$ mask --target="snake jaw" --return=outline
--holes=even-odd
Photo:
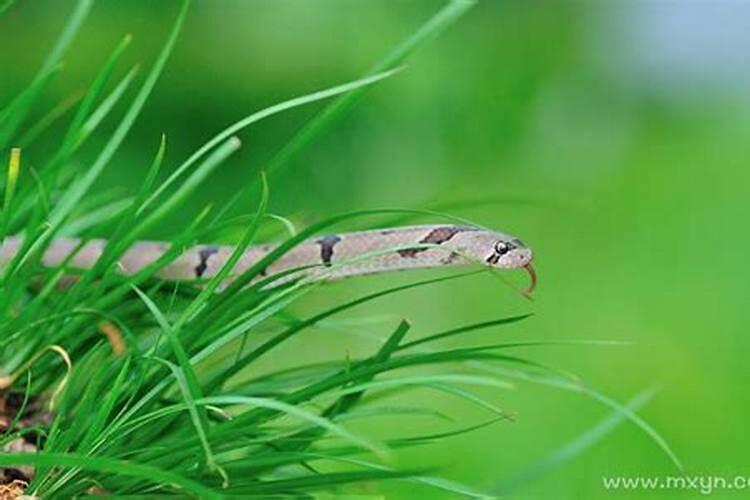
[[[537,275],[535,270],[530,262],[523,266],[527,272],[530,278],[530,284],[528,288],[523,292],[525,295],[530,296],[536,286],[537,282]]]

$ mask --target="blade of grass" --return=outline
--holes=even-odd
[[[95,227],[99,226],[116,218],[123,213],[133,204],[133,198],[126,198],[113,201],[99,207],[85,211],[82,215],[71,220],[62,227],[58,233],[59,236],[70,236],[81,235]]]
[[[0,216],[0,242],[4,241],[6,234],[11,212],[11,203],[14,196],[21,165],[21,148],[12,148],[10,154],[8,164],[2,213]]]
[[[85,121],[90,115],[94,105],[98,97],[103,91],[107,83],[110,79],[116,65],[122,55],[133,39],[128,33],[119,43],[110,54],[102,67],[98,72],[88,89],[86,94],[74,117],[62,142],[60,152],[66,152],[72,149],[76,143],[80,143],[81,129]]]
[[[599,442],[626,420],[626,416],[621,411],[615,411],[575,438],[524,469],[513,477],[500,483],[492,489],[495,493],[504,497],[513,495],[524,486],[555,470],[579,456]],[[650,401],[655,393],[653,388],[639,393],[629,401],[622,406],[633,412],[638,410]]]
[[[510,370],[497,366],[488,366],[482,363],[474,363],[470,365],[482,370],[501,374],[510,377],[573,392],[580,393],[614,410],[619,413],[650,437],[655,444],[662,450],[679,471],[683,471],[683,465],[668,443],[651,425],[633,411],[595,389],[572,378],[563,378],[559,373],[547,374],[543,377],[527,372],[515,370]]]
[[[338,391],[341,394],[349,394],[367,390],[380,389],[387,389],[406,386],[428,386],[434,384],[457,383],[492,387],[502,389],[511,389],[515,386],[495,377],[487,377],[472,375],[460,374],[442,373],[437,375],[425,375],[394,378],[385,380],[358,382],[353,385]]]
[[[209,282],[194,301],[189,304],[181,315],[179,322],[184,323],[190,321],[200,308],[206,305],[209,298],[225,280],[243,255],[255,236],[261,221],[265,214],[268,202],[269,193],[265,175],[262,175],[262,188],[260,200],[255,216],[248,226],[245,233],[234,249],[232,253],[220,270]]]
[[[341,396],[324,410],[322,414],[325,418],[334,419],[338,416],[347,412],[363,399],[366,388],[362,386],[359,390],[349,391],[343,391]],[[372,359],[366,362],[374,363],[386,361],[398,346],[410,329],[410,324],[403,319]],[[322,436],[322,429],[310,429],[291,436],[292,446],[288,446],[286,439],[274,444],[275,448],[282,450],[302,450],[310,447],[314,442]],[[363,386],[372,381],[375,375],[371,375],[353,384]]]
[[[166,136],[162,135],[158,150],[138,193],[110,236],[109,241],[102,254],[90,271],[83,276],[80,286],[75,288],[68,296],[68,303],[70,307],[78,300],[79,294],[82,290],[88,288],[90,284],[101,276],[104,270],[112,268],[117,258],[130,247],[133,241],[139,236],[137,232],[133,233],[132,228],[136,212],[147,195],[154,182],[163,162],[166,149]],[[107,286],[107,282],[102,279],[101,287]]]
[[[158,207],[145,218],[131,234],[133,236],[141,234],[145,231],[150,228],[187,199],[187,197],[197,189],[213,171],[241,146],[241,141],[236,137],[230,137],[213,152],[182,184],[179,189],[166,200],[160,203]],[[136,215],[142,210],[136,210]]]
[[[175,44],[182,27],[190,2],[189,0],[183,0],[177,18],[170,34],[155,63],[139,91],[113,134],[105,145],[96,159],[83,176],[67,190],[50,216],[50,227],[56,229],[66,218],[85,194],[116,152],[138,116],[157,81]]]
[[[57,105],[48,112],[24,133],[17,141],[18,145],[22,148],[26,148],[51,126],[79,102],[83,95],[79,91],[64,99]]]
[[[47,58],[27,89],[18,96],[1,114],[0,127],[0,151],[5,148],[18,127],[26,117],[40,91],[58,69],[61,61],[70,44],[78,33],[93,4],[93,0],[79,0],[73,12]]]
[[[344,94],[332,102],[312,119],[271,159],[266,168],[270,175],[288,165],[291,159],[297,154],[315,138],[320,135],[336,121],[341,119],[364,95],[367,89],[363,87]],[[475,0],[450,0],[445,6],[371,69],[370,74],[379,73],[390,69],[400,64],[410,55],[425,42],[435,37],[452,24],[475,4]]]
[[[3,15],[15,2],[15,0],[4,0],[0,5],[0,15]]]
[[[178,363],[178,367],[169,362],[163,361],[170,369],[177,381],[189,410],[195,428],[202,445],[209,470],[219,473],[226,483],[227,477],[219,465],[215,461],[207,436],[208,420],[204,409],[196,404],[196,400],[201,399],[203,395],[196,375],[189,361],[187,354],[178,337],[179,331],[174,329],[169,323],[155,303],[138,288],[134,287],[133,289],[155,317],[166,336],[171,346]]]
[[[85,121],[76,128],[71,128],[72,136],[69,144],[65,151],[67,153],[77,150],[98,127],[118,102],[124,94],[137,74],[140,68],[134,65],[118,83],[115,87],[87,117]]]
[[[290,99],[251,114],[231,125],[212,138],[197,150],[186,160],[176,168],[166,181],[159,186],[144,203],[143,209],[147,208],[153,202],[192,165],[215,146],[245,128],[263,119],[293,108],[328,98],[376,83],[393,75],[400,70],[395,69],[389,71],[381,72],[370,77],[360,79],[326,89]]]
[[[426,343],[433,342],[437,340],[481,329],[504,325],[511,324],[521,321],[533,315],[533,313],[529,313],[516,316],[509,317],[460,327],[424,337],[401,345],[398,350],[406,349]]]

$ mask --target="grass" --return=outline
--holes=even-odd
[[[35,467],[27,492],[47,498],[68,498],[101,491],[119,495],[187,494],[205,499],[241,495],[313,495],[316,491],[357,492],[357,484],[393,480],[411,481],[452,494],[482,497],[490,494],[440,478],[436,469],[404,470],[394,465],[394,454],[401,448],[423,446],[508,419],[505,411],[466,388],[474,386],[507,389],[506,377],[533,378],[570,390],[583,390],[580,383],[512,353],[521,343],[454,348],[440,347],[441,341],[488,328],[510,328],[528,315],[468,325],[408,340],[411,325],[404,319],[376,352],[364,357],[304,363],[256,375],[252,368],[283,344],[340,313],[406,290],[462,278],[473,272],[435,277],[370,293],[312,315],[279,323],[268,320],[288,316],[290,306],[322,285],[292,281],[274,289],[252,281],[268,265],[299,242],[335,224],[372,217],[412,217],[420,213],[406,210],[367,210],[342,214],[298,231],[219,294],[215,293],[263,224],[284,219],[267,212],[269,189],[265,176],[258,175],[261,190],[256,209],[236,221],[225,218],[226,207],[208,208],[188,227],[170,239],[174,245],[161,259],[131,277],[117,273],[117,259],[142,235],[179,207],[242,145],[237,133],[269,116],[296,107],[334,98],[272,161],[268,172],[277,172],[306,145],[321,137],[371,86],[394,75],[407,55],[460,17],[473,2],[454,0],[428,21],[364,78],[292,99],[251,114],[223,130],[158,182],[167,147],[166,137],[160,139],[151,168],[139,192],[122,199],[91,196],[91,186],[110,163],[136,122],[178,39],[190,2],[183,1],[168,39],[120,118],[111,116],[136,82],[137,68],[129,68],[117,83],[112,81],[130,38],[123,38],[79,100],[63,103],[35,124],[27,119],[44,86],[56,76],[66,51],[90,9],[91,1],[79,1],[52,52],[31,84],[0,112],[0,151],[9,151],[0,235],[23,234],[22,250],[0,273],[0,389],[10,422],[0,444],[33,443],[38,453],[0,453],[0,468]],[[417,416],[442,422],[447,418],[436,409],[381,404],[383,393],[397,398],[416,388],[444,392],[488,410],[494,419],[479,426],[464,424],[441,433],[376,439],[350,429],[351,422],[397,416]],[[185,248],[239,222],[245,228],[234,254],[218,275],[198,288],[161,282],[153,276]],[[94,268],[77,273],[77,280],[61,293],[57,285],[73,272],[66,264],[47,269],[40,262],[46,248],[60,234],[105,235],[110,243]],[[614,416],[528,473],[533,477],[575,456],[625,418],[660,439],[632,410],[584,389],[613,408]],[[24,168],[23,153],[50,124],[67,118],[73,115],[58,148],[31,169]],[[115,126],[91,164],[74,161],[78,152],[105,122]]]

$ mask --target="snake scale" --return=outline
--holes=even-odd
[[[335,279],[359,275],[409,269],[480,263],[496,268],[509,269],[525,268],[531,279],[530,292],[535,286],[536,276],[531,263],[533,256],[532,250],[514,236],[477,227],[449,225],[421,225],[335,234],[309,239],[292,248],[264,269],[256,279],[263,278],[293,269],[304,268],[302,272],[315,279]],[[235,249],[228,245],[197,245],[187,249],[175,260],[164,267],[157,273],[158,277],[171,282],[215,277]],[[57,267],[68,260],[67,267],[84,270],[93,267],[102,254],[107,242],[103,239],[94,239],[83,242],[75,238],[59,238],[52,242],[41,259],[44,266]],[[120,271],[127,275],[137,272],[155,261],[166,252],[170,244],[164,242],[143,241],[135,243],[119,259]],[[272,244],[250,246],[240,258],[231,274],[238,275],[252,266],[276,247]],[[22,238],[14,237],[6,239],[0,250],[0,267],[16,255],[22,244]]]

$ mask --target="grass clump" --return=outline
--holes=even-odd
[[[137,69],[132,67],[117,81],[112,80],[130,37],[116,46],[84,94],[34,125],[27,118],[44,86],[60,71],[60,62],[91,7],[91,1],[80,0],[41,71],[20,94],[0,111],[0,151],[11,152],[2,188],[4,197],[0,236],[23,235],[21,250],[0,270],[0,431],[0,467],[6,487],[49,498],[67,498],[104,492],[117,495],[188,494],[202,498],[242,495],[309,495],[319,490],[346,491],[357,483],[395,479],[408,480],[461,495],[484,496],[468,487],[436,478],[432,469],[404,470],[393,466],[393,450],[424,445],[477,428],[471,425],[436,435],[398,436],[377,440],[347,428],[350,421],[397,415],[443,416],[428,408],[383,406],[377,401],[381,393],[393,395],[418,387],[447,392],[495,413],[492,422],[508,418],[500,408],[462,388],[467,385],[507,387],[497,374],[478,375],[470,363],[506,369],[506,373],[538,373],[544,369],[509,352],[514,344],[453,348],[434,347],[442,340],[485,328],[503,328],[524,319],[525,315],[474,324],[407,341],[410,324],[402,320],[375,353],[359,358],[299,364],[250,377],[250,369],[284,343],[336,314],[405,290],[461,278],[467,274],[438,277],[376,291],[311,316],[269,325],[269,319],[285,314],[289,306],[321,285],[291,281],[274,289],[265,286],[269,281],[253,281],[267,265],[306,238],[334,224],[364,216],[409,213],[399,210],[354,212],[330,218],[296,233],[220,293],[216,293],[242,252],[254,242],[259,228],[275,215],[267,213],[268,187],[263,175],[257,207],[248,215],[232,221],[208,208],[172,239],[172,247],[157,261],[130,277],[118,273],[117,260],[131,245],[187,200],[242,145],[236,134],[264,118],[298,106],[330,98],[336,99],[272,160],[272,171],[280,168],[306,144],[320,136],[371,85],[389,76],[414,48],[459,17],[472,2],[452,1],[382,62],[370,76],[290,100],[249,115],[216,135],[158,183],[167,145],[163,136],[141,190],[124,199],[91,196],[91,186],[111,161],[138,118],[169,57],[189,8],[184,0],[171,33],[120,118],[111,116],[136,85]],[[219,274],[199,287],[163,283],[153,276],[184,249],[239,221],[245,227],[234,254]],[[51,269],[41,265],[44,253],[56,236],[74,234],[85,240],[102,233],[110,241],[95,267],[75,273],[66,262]],[[73,113],[58,148],[33,167],[25,168],[22,151],[34,148],[35,138],[53,121],[66,118]],[[83,165],[73,159],[106,120],[116,125],[92,163]]]

